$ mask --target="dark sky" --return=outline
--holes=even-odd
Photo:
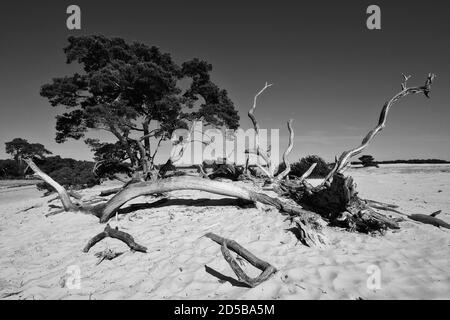
[[[382,104],[400,90],[401,73],[413,75],[408,85],[422,85],[430,71],[437,74],[431,100],[418,95],[406,97],[392,108],[386,128],[366,152],[381,160],[404,158],[441,158],[450,160],[450,66],[450,8],[449,1],[376,1],[237,1],[233,0],[149,1],[25,1],[15,0],[2,3],[0,15],[0,158],[5,158],[4,143],[17,136],[41,143],[56,154],[81,159],[91,159],[91,153],[82,141],[59,144],[55,143],[55,115],[64,109],[51,107],[46,99],[39,96],[39,87],[54,77],[68,75],[77,70],[77,65],[66,65],[63,50],[69,35],[94,34],[99,33],[159,46],[163,51],[170,52],[178,63],[197,56],[214,64],[213,80],[228,91],[240,113],[242,128],[252,126],[246,115],[254,95],[267,81],[275,84],[260,98],[257,113],[262,128],[280,128],[282,137],[286,138],[285,120],[294,117],[296,137],[292,159],[309,154],[319,154],[328,160],[360,142],[362,138],[376,123]],[[66,7],[77,3],[82,9],[82,31],[71,31],[66,28]],[[369,31],[366,27],[366,7],[377,3],[381,8],[382,30]]]

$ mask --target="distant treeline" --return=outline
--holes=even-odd
[[[397,160],[379,161],[375,161],[375,163],[380,164],[449,164],[450,162],[450,161],[438,159],[413,159],[409,160]],[[357,165],[363,164],[360,162],[352,162],[352,164]]]
[[[75,160],[70,158],[62,158],[59,156],[53,156],[41,159],[37,158],[34,159],[35,163],[46,173],[63,186],[70,187],[76,189],[90,187],[99,183],[100,179],[94,175],[92,171],[95,162]],[[0,160],[0,179],[13,179],[34,178],[32,170],[25,172],[24,171],[26,164],[10,159]],[[51,187],[44,183],[37,184],[40,189],[46,189],[50,191]]]

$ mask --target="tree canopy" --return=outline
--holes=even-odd
[[[120,38],[109,38],[99,35],[68,37],[69,45],[63,49],[68,63],[78,62],[84,71],[68,76],[54,78],[51,83],[43,85],[40,94],[49,100],[52,106],[64,106],[68,111],[56,117],[56,141],[61,143],[69,139],[82,139],[89,129],[103,129],[114,135],[119,142],[115,144],[107,144],[91,139],[86,141],[95,152],[97,158],[113,156],[117,160],[124,161],[128,159],[133,167],[142,166],[145,162],[153,164],[157,149],[161,142],[170,138],[175,129],[187,129],[193,121],[201,119],[205,125],[235,129],[239,126],[239,116],[226,91],[211,81],[210,74],[212,70],[211,64],[196,58],[178,65],[173,60],[170,54],[162,52],[159,48],[138,42],[128,43]],[[151,147],[151,141],[157,144],[154,151]]]
[[[43,158],[47,155],[53,154],[45,148],[42,144],[38,143],[29,143],[26,139],[20,138],[15,138],[10,141],[5,143],[5,149],[6,153],[10,154],[17,161],[23,158],[30,158],[34,157]]]

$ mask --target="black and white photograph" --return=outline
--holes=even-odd
[[[450,300],[450,1],[340,1],[172,0],[86,1],[15,0],[1,3],[0,17],[0,300],[158,300],[172,303],[166,314],[173,319],[199,319],[241,314],[242,319],[280,314],[279,300]]]

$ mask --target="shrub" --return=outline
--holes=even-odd
[[[317,164],[311,175],[308,177],[313,178],[324,178],[331,170],[329,166],[325,161],[325,160],[320,157],[316,155],[310,155],[300,159],[300,161],[296,162],[291,165],[291,170],[289,175],[295,177],[301,177],[310,167],[313,163],[317,163]]]
[[[94,175],[92,171],[94,163],[86,161],[78,161],[73,159],[57,157],[50,157],[43,160],[36,160],[38,166],[46,173],[57,182],[66,188],[75,189],[89,188],[100,183],[100,179]],[[40,183],[36,186],[41,190],[53,191],[52,187],[45,183]]]
[[[0,160],[0,179],[15,179],[22,178],[23,176],[23,169],[21,169],[16,160],[8,159],[6,160]]]
[[[359,158],[364,168],[365,167],[378,167],[378,164],[374,161],[374,157],[370,155],[364,155],[360,157]]]

